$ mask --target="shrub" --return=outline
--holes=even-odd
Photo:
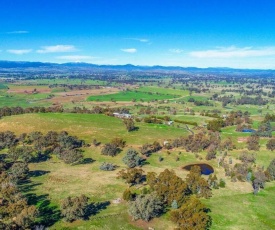
[[[107,171],[112,171],[116,169],[116,166],[114,164],[105,162],[100,166],[100,170]]]
[[[119,149],[117,145],[112,143],[109,143],[105,144],[101,151],[102,154],[105,155],[111,156],[113,157],[117,155],[119,151]]]
[[[128,149],[125,156],[124,155],[123,161],[129,168],[133,168],[137,166],[141,165],[142,159],[143,158],[140,158],[137,151],[133,149]]]

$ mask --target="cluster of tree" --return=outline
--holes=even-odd
[[[144,117],[143,120],[145,123],[162,124],[163,124],[163,120],[158,118],[155,116],[147,116],[149,117]]]
[[[185,124],[189,125],[198,126],[198,123],[197,122],[187,121],[186,121],[175,119],[174,122],[181,123],[181,124]]]
[[[234,89],[234,88],[232,89],[223,89],[221,90],[221,94],[224,94],[228,92],[238,93],[242,95],[251,96],[249,95],[255,96],[255,95],[259,96],[264,95],[262,96],[267,96],[268,94],[261,89],[256,89],[252,88],[251,90],[245,90],[244,88],[238,89]]]
[[[257,131],[253,133],[253,135],[261,137],[272,137],[272,131],[274,131],[273,127],[271,125],[270,121],[265,121],[267,122],[262,122],[259,126]]]
[[[214,97],[214,94],[212,98],[212,99],[218,101],[222,102],[222,106],[225,107],[229,104],[231,103],[235,103],[235,98],[234,100],[233,95],[227,96],[220,96]]]
[[[205,229],[211,225],[211,223],[207,208],[200,202],[199,198],[202,197],[207,198],[211,197],[211,189],[209,184],[205,179],[201,177],[201,171],[199,167],[193,167],[185,180],[177,176],[174,171],[166,169],[158,175],[156,173],[150,172],[146,175],[146,180],[148,187],[142,191],[139,195],[133,193],[128,189],[124,192],[123,197],[130,202],[129,205],[129,213],[133,218],[135,220],[140,219],[148,221],[155,217],[160,216],[161,214],[171,210],[170,216],[172,221],[176,223],[179,229]]]
[[[62,113],[64,110],[62,106],[48,107],[33,107],[23,108],[18,106],[16,107],[4,107],[0,108],[0,117],[15,115],[30,113]]]
[[[11,161],[3,156],[0,159],[0,229],[29,229],[34,226],[35,223],[39,214],[37,208],[33,205],[29,205],[27,200],[23,193],[19,190],[19,184],[21,184],[28,179],[29,171],[28,164],[24,162],[16,161]]]
[[[162,149],[162,147],[159,142],[155,141],[151,144],[147,143],[141,146],[140,150],[141,154],[147,156],[147,157],[151,155],[151,154],[156,152]]]
[[[50,131],[44,135],[41,132],[35,131],[28,134],[24,133],[17,137],[15,134],[9,131],[0,133],[0,149],[8,148],[8,153],[7,157],[14,162],[20,160],[26,163],[31,162],[35,162],[48,159],[51,154],[55,154],[66,163],[73,164],[81,162],[83,158],[83,155],[80,148],[84,145],[84,141],[80,140],[76,136],[71,136],[65,131],[59,133],[52,131]]]
[[[113,113],[117,112],[118,113],[129,113],[129,109],[125,108],[116,108],[104,107],[96,106],[91,109],[89,109],[85,107],[75,107],[71,109],[64,109],[63,106],[42,107],[33,107],[23,108],[18,106],[16,107],[4,107],[0,108],[0,118],[6,116],[17,115],[21,114],[34,113],[69,113],[90,114],[104,114],[109,116],[113,116]]]
[[[261,167],[254,167],[253,165],[255,164],[256,160],[255,155],[247,152],[242,152],[239,157],[241,161],[241,163],[237,163],[232,167],[230,167],[227,163],[223,162],[222,165],[224,167],[225,171],[225,175],[231,177],[231,181],[234,182],[238,181],[251,183],[251,184],[253,188],[254,194],[257,194],[260,190],[265,188],[265,183],[269,181],[275,180],[275,159],[272,160],[269,165],[267,169],[265,170]]]
[[[268,102],[269,101],[265,99],[260,96],[254,97],[255,98],[251,97],[244,96],[242,97],[237,100],[236,99],[236,104],[242,105],[246,104],[255,105],[266,105]]]
[[[101,87],[98,85],[90,85],[80,84],[82,85],[74,84],[51,84],[47,87],[52,88],[66,88],[70,90],[81,90],[94,89],[98,89]]]
[[[192,102],[195,104],[193,105],[200,106],[213,106],[213,102],[212,104],[209,100],[201,101],[199,101],[193,98],[189,98],[188,101],[188,102]]]
[[[175,147],[176,148],[181,147],[185,148],[186,151],[197,152],[208,149],[210,146],[215,149],[215,150],[224,148],[228,148],[232,149],[234,147],[232,141],[233,140],[228,139],[227,138],[225,142],[221,142],[220,134],[217,132],[209,132],[207,135],[201,132],[196,134],[187,136],[188,137],[182,137],[175,139],[171,142],[171,147]]]
[[[235,111],[231,111],[226,117],[224,121],[225,125],[225,126],[229,126],[245,124],[252,124],[252,120],[251,120],[249,112]]]

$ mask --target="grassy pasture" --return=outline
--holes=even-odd
[[[40,131],[45,133],[51,130],[60,131],[65,130],[69,132],[70,134],[75,135],[89,142],[94,138],[106,143],[115,137],[120,137],[126,140],[128,144],[142,144],[148,142],[152,142],[156,140],[163,141],[170,138],[175,138],[186,134],[188,132],[184,129],[179,129],[165,125],[161,125],[141,123],[136,123],[136,127],[140,128],[136,131],[128,133],[123,123],[120,119],[103,115],[87,114],[59,114],[47,113],[45,114],[42,113],[38,114],[28,114],[5,117],[0,120],[0,126],[1,130],[11,130],[18,134],[25,132]]]
[[[132,91],[127,91],[123,92],[120,92],[116,94],[108,95],[91,96],[89,97],[88,98],[89,101],[113,101],[111,100],[120,101],[131,101],[134,99],[138,101],[142,100],[144,101],[159,100],[172,99],[176,96],[173,95],[167,94],[151,94],[144,92],[136,91],[138,92]]]
[[[100,147],[89,147],[84,149],[85,158],[93,159],[92,163],[73,166],[66,165],[54,157],[48,161],[29,165],[32,171],[39,170],[49,172],[44,175],[31,178],[31,193],[35,193],[39,197],[45,197],[50,200],[50,207],[59,206],[60,200],[69,195],[75,196],[83,193],[90,197],[92,202],[100,202],[111,201],[121,196],[122,191],[128,187],[123,181],[116,179],[116,172],[125,166],[122,162],[125,150],[115,157],[104,156],[100,154]],[[137,149],[141,143],[150,142],[157,139],[161,141],[170,138],[174,138],[181,135],[186,135],[186,131],[168,126],[137,123],[140,128],[137,132],[130,133],[126,132],[121,120],[103,115],[79,114],[26,114],[17,116],[5,117],[0,120],[0,130],[10,130],[19,133],[37,130],[44,132],[51,130],[61,131],[66,130],[71,134],[79,136],[89,142],[95,137],[104,143],[115,137],[121,137],[127,141],[128,147],[132,146]],[[261,191],[257,197],[252,195],[252,186],[246,182],[239,182],[233,183],[226,177],[227,188],[215,190],[212,199],[202,201],[211,208],[211,215],[213,219],[213,229],[256,229],[260,226],[264,229],[272,229],[274,225],[274,218],[272,214],[274,202],[272,198],[275,194],[274,183],[268,184],[268,189]],[[98,229],[145,229],[144,225],[139,225],[139,222],[132,223],[126,211],[126,203],[116,204],[111,203],[106,209],[101,209],[96,216],[92,216],[90,221],[77,221],[72,223],[56,222],[51,229]],[[178,175],[185,179],[186,173],[180,168],[185,164],[198,161],[193,154],[178,149],[172,151],[169,155],[165,149],[147,159],[148,164],[143,167],[146,172],[151,171],[160,172],[167,168],[175,170]],[[169,216],[165,215],[149,223],[146,227],[151,226],[161,230],[172,229],[172,223],[168,220]],[[257,153],[257,163],[266,167],[275,154],[261,147],[261,151]],[[121,167],[114,172],[99,171],[99,166],[104,162],[111,162]],[[210,164],[214,167],[219,178],[224,177],[224,171],[216,166],[216,160],[211,160]],[[229,153],[236,159],[241,150],[235,150]],[[226,135],[225,131],[234,133],[234,127],[223,131],[222,135]],[[248,221],[254,224],[252,228],[247,228]],[[165,159],[161,163],[158,159],[160,155]],[[207,153],[203,152],[199,154],[204,158]],[[180,160],[176,161],[178,155]]]
[[[137,90],[140,92],[147,92],[163,94],[167,94],[179,96],[187,96],[189,95],[189,91],[185,90],[174,89],[168,88],[154,87],[150,86],[148,87],[141,87]]]
[[[70,195],[74,196],[84,194],[90,197],[92,202],[100,202],[111,201],[121,196],[123,191],[128,187],[123,181],[116,178],[116,172],[125,167],[122,160],[127,148],[132,147],[137,149],[141,144],[150,143],[156,140],[161,142],[181,136],[185,136],[191,134],[184,129],[179,129],[172,126],[141,123],[135,123],[139,130],[128,133],[120,119],[103,115],[85,114],[39,114],[27,114],[1,118],[0,123],[1,131],[10,130],[18,134],[25,132],[40,131],[45,133],[51,130],[58,131],[67,130],[71,135],[75,135],[89,143],[95,138],[105,144],[115,137],[120,137],[127,141],[127,147],[116,157],[103,156],[100,152],[101,147],[89,147],[83,148],[86,159],[92,159],[91,163],[70,166],[63,163],[55,157],[45,162],[30,164],[30,170],[35,171],[40,170],[46,172],[45,175],[31,177],[31,182],[25,185],[30,187],[29,195],[36,194],[39,206],[49,198],[50,202],[47,207],[59,206],[60,200]],[[267,183],[267,188],[263,190],[255,197],[252,193],[252,186],[247,182],[231,182],[229,178],[225,178],[227,184],[225,189],[213,190],[213,197],[208,200],[202,200],[211,210],[210,214],[213,219],[212,229],[238,230],[275,229],[275,212],[274,208],[275,182]],[[194,94],[190,96],[188,91],[184,90],[152,86],[143,86],[135,91],[127,91],[108,95],[90,96],[86,103],[91,106],[96,104],[96,100],[109,102],[113,99],[122,103],[132,103],[132,98],[139,102],[142,98],[146,103],[154,99],[163,100],[171,99],[164,105],[177,107],[178,111],[177,115],[170,117],[185,121],[196,121],[200,125],[214,118],[199,116],[197,111],[212,109],[220,109],[223,115],[232,110],[250,111],[253,121],[253,128],[257,128],[266,112],[273,113],[271,105],[269,109],[263,108],[263,116],[259,111],[260,107],[251,105],[229,106],[223,109],[220,102],[214,102],[215,106],[208,107],[204,106],[195,107],[193,103],[187,102],[190,97],[198,100],[205,100],[210,97],[213,92],[206,94]],[[154,228],[160,230],[171,230],[175,228],[169,220],[169,213],[146,224],[142,222],[133,222],[127,213],[127,204],[123,202],[119,204],[111,204],[100,211],[88,221],[76,221],[72,223],[66,223],[60,220],[49,228],[56,230],[75,229],[114,230],[119,229],[132,230]],[[15,91],[11,93],[6,93],[5,85],[0,85],[1,92],[0,101],[0,106],[20,106],[24,107],[41,105],[46,106],[52,104],[47,100],[43,100],[51,93],[55,93],[57,101],[64,88],[55,88],[48,92],[42,91],[48,86],[38,86],[38,84],[79,84],[104,85],[108,82],[90,80],[84,81],[77,79],[60,79],[44,80],[27,81],[24,85],[9,85],[10,89]],[[146,172],[151,171],[159,173],[166,168],[173,169],[180,177],[185,178],[187,173],[181,169],[183,165],[196,162],[205,162],[206,151],[199,153],[203,160],[196,159],[193,153],[186,152],[181,149],[173,149],[169,154],[165,149],[150,156],[143,168]],[[238,137],[248,137],[249,133],[235,132],[236,126],[223,128],[221,133],[222,139],[230,136],[237,145],[237,149],[229,152],[229,157],[233,157],[233,164],[237,162],[238,155],[246,148],[246,143],[237,143]],[[268,139],[262,138],[260,151],[256,153],[257,165],[267,167],[270,161],[275,157],[275,153],[266,150],[265,145]],[[100,171],[99,166],[104,162],[112,162],[120,167],[113,172]],[[218,178],[224,178],[224,170],[217,167],[217,159],[208,161],[214,168]],[[183,110],[186,106],[196,111],[196,115],[183,115]],[[30,90],[36,89],[41,92],[37,94],[25,94],[21,92],[26,88]],[[183,105],[171,103],[175,97],[188,103]],[[163,161],[159,162],[159,156],[163,157]],[[220,85],[228,84],[221,81]],[[178,156],[180,161],[175,161]],[[64,100],[64,104],[69,102]],[[157,102],[152,103],[157,106]]]

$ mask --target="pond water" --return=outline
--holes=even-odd
[[[195,166],[199,166],[201,169],[201,173],[204,175],[209,175],[213,173],[214,171],[213,167],[205,163],[198,163],[196,164],[190,164],[183,167],[183,169],[190,171],[191,169],[191,167]]]
[[[257,132],[255,130],[251,129],[243,129],[242,132],[247,133]]]

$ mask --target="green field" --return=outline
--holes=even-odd
[[[125,200],[118,204],[112,203],[114,199],[121,198],[124,190],[129,187],[123,180],[117,178],[117,172],[126,167],[122,160],[128,148],[133,148],[139,151],[141,145],[157,141],[162,145],[166,141],[191,134],[182,123],[175,123],[171,126],[164,124],[148,124],[143,121],[137,122],[135,118],[142,118],[152,116],[163,118],[167,116],[172,120],[177,120],[198,123],[198,127],[187,125],[196,133],[202,132],[206,134],[208,131],[206,127],[207,122],[216,118],[199,115],[202,110],[220,110],[219,115],[227,114],[231,111],[241,110],[249,112],[253,121],[252,128],[257,129],[263,120],[266,113],[274,113],[274,108],[270,99],[268,106],[228,104],[224,109],[220,101],[210,101],[214,106],[196,106],[191,102],[187,102],[191,98],[200,101],[208,100],[214,93],[219,93],[223,89],[234,88],[224,80],[215,83],[211,81],[210,91],[199,93],[193,91],[191,96],[185,83],[178,82],[173,85],[173,78],[167,77],[161,79],[157,77],[150,78],[149,83],[139,81],[132,84],[121,81],[108,82],[103,80],[89,79],[77,79],[59,78],[65,74],[60,74],[54,79],[38,79],[23,81],[19,80],[13,83],[4,82],[0,84],[0,107],[7,106],[11,107],[18,106],[26,107],[41,106],[52,106],[59,103],[66,109],[76,107],[87,108],[91,109],[96,106],[104,108],[127,108],[134,117],[136,129],[128,133],[122,119],[100,114],[79,114],[66,112],[62,113],[42,113],[5,116],[0,119],[0,126],[1,132],[9,130],[18,135],[35,131],[40,131],[45,134],[49,131],[67,131],[70,135],[74,135],[90,144],[82,148],[84,156],[84,163],[73,165],[66,164],[54,154],[46,161],[28,164],[31,171],[30,180],[20,184],[20,188],[29,199],[30,204],[34,204],[46,214],[41,220],[50,225],[50,230],[84,229],[105,230],[133,230],[153,228],[157,230],[174,230],[175,226],[169,219],[169,212],[147,223],[140,221],[133,221],[127,212],[128,204]],[[231,182],[231,177],[225,177],[224,168],[218,166],[218,159],[221,150],[217,150],[217,158],[206,162],[207,150],[196,153],[188,152],[183,148],[163,149],[146,158],[146,164],[141,167],[146,172],[154,172],[159,173],[166,169],[173,169],[179,177],[185,179],[187,172],[181,167],[190,163],[208,163],[213,167],[218,178],[223,178],[227,184],[225,188],[213,189],[213,196],[209,199],[200,199],[212,211],[208,213],[212,218],[212,229],[239,230],[275,229],[275,182],[266,182],[266,188],[261,190],[257,196],[253,195],[253,189],[250,182]],[[99,203],[110,202],[87,220],[78,220],[71,223],[64,222],[61,218],[55,219],[54,213],[58,213],[61,200],[69,196],[78,196],[83,193],[90,198],[90,202]],[[227,152],[226,162],[231,158],[233,162],[231,167],[240,162],[239,157],[241,153],[247,149],[247,143],[237,138],[250,136],[250,133],[235,132],[237,126],[229,126],[221,129],[220,135],[222,141],[226,138],[231,138],[237,148]],[[81,94],[80,99],[75,102],[74,98],[60,93],[72,91],[65,86],[48,89],[51,84],[84,85],[100,85],[115,86],[110,94],[103,94],[99,91],[105,87],[101,87],[95,94],[76,92],[76,99]],[[275,158],[275,152],[267,150],[266,145],[268,138],[260,138],[260,151],[249,151],[256,155],[256,162],[251,168],[262,167],[266,169],[271,160]],[[126,141],[126,145],[117,156],[113,157],[101,155],[101,151],[104,144],[115,138],[121,138]],[[105,162],[111,162],[119,167],[113,172],[98,169]],[[232,95],[236,98],[241,97],[240,93],[232,92],[227,92],[223,95]],[[139,193],[144,184],[130,187]],[[91,142],[95,139],[102,143],[98,146],[94,146]],[[35,87],[39,93],[35,94],[30,93]],[[193,82],[188,86],[196,87],[197,82]],[[6,154],[8,150],[4,148],[0,154]],[[55,100],[47,99],[53,93]],[[195,111],[195,115],[189,115],[191,110]],[[44,172],[40,175],[35,175],[35,172]],[[110,93],[108,87],[104,93]],[[270,122],[274,128],[275,122]],[[201,88],[207,87],[202,83]]]
[[[171,99],[175,97],[174,95],[167,94],[150,94],[145,92],[125,91],[126,92],[121,92],[114,94],[106,95],[92,96],[88,97],[88,100],[91,101],[130,101],[134,100],[138,101],[142,100],[145,101],[160,100]]]
[[[0,127],[2,131],[7,130],[11,130],[18,134],[25,132],[40,131],[45,133],[51,130],[58,131],[64,130],[89,142],[95,138],[105,143],[116,137],[120,137],[126,140],[127,144],[143,144],[148,142],[152,142],[156,140],[162,141],[184,135],[188,132],[184,129],[180,129],[166,125],[158,124],[135,123],[139,129],[136,131],[128,133],[121,119],[116,118],[103,115],[87,114],[67,114],[41,113],[39,114],[28,114],[5,117],[0,120]]]
[[[140,87],[138,90],[138,91],[143,92],[147,92],[163,94],[167,94],[179,96],[187,96],[189,95],[189,91],[185,90],[174,89],[168,88],[156,87],[152,87],[152,86],[150,87]]]

